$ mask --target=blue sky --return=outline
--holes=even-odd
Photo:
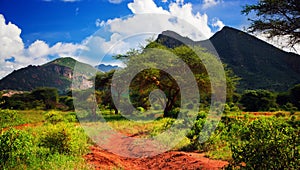
[[[100,56],[108,56],[118,53],[122,53],[129,49],[144,43],[145,38],[151,37],[150,32],[157,34],[167,29],[172,29],[195,40],[199,40],[208,38],[225,25],[241,29],[249,25],[247,18],[240,13],[242,7],[247,3],[254,3],[258,0],[247,1],[243,0],[172,0],[73,0],[0,0],[0,43],[1,47],[0,56],[0,78],[6,75],[12,71],[28,65],[37,65],[45,63],[54,58],[70,56],[93,65],[99,64],[99,58],[95,59],[95,55]],[[112,63],[111,59],[108,57],[101,60],[105,63]],[[201,35],[194,29],[190,29],[189,24],[201,31]],[[85,57],[80,58],[78,53],[86,55]],[[154,13],[158,15],[149,17],[150,13]],[[185,22],[177,21],[177,17]],[[141,35],[131,36],[136,33]],[[94,51],[86,52],[91,49]],[[167,17],[159,15],[168,15]]]

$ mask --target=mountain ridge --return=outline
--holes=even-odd
[[[300,83],[300,56],[296,54],[283,51],[278,48],[242,31],[229,27],[225,27],[213,35],[209,40],[199,41],[194,41],[187,37],[184,37],[172,31],[165,31],[158,35],[156,41],[170,48],[173,48],[185,44],[202,46],[212,53],[218,54],[222,62],[229,68],[233,70],[234,74],[241,78],[238,90],[240,92],[246,89],[265,89],[275,91],[285,91],[294,85]],[[76,77],[85,82],[81,84],[86,87],[92,86],[88,82],[92,74],[84,74],[87,73],[96,73],[96,68],[103,67],[108,70],[117,69],[116,66],[109,66],[99,65],[94,68],[93,66],[79,62],[72,58],[68,57],[56,59],[40,66],[34,66],[30,65],[26,67],[14,71],[0,80],[0,90],[12,90],[29,91],[39,87],[53,87],[57,88],[62,92],[69,90],[73,79]],[[76,66],[76,75],[72,75]],[[107,70],[101,70],[105,72]]]
[[[286,52],[249,34],[231,27],[225,26],[224,28],[213,35],[209,40],[199,41],[193,41],[187,37],[183,37],[172,31],[165,31],[160,34],[156,40],[158,42],[170,48],[173,48],[185,44],[193,46],[197,45],[205,48],[210,52],[219,56],[222,62],[228,66],[237,76],[241,78],[240,83],[237,90],[242,91],[248,89],[263,89],[275,91],[285,91],[294,85],[300,83],[300,56],[293,53]]]

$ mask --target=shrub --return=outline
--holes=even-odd
[[[60,122],[64,121],[64,118],[59,112],[55,111],[50,111],[46,113],[45,117],[46,121],[47,121],[53,124],[56,124]]]
[[[33,145],[32,139],[33,139],[31,135],[25,132],[13,129],[9,129],[1,134],[0,139],[0,169],[8,168],[10,169],[14,169],[14,167],[19,166],[23,164],[29,164],[32,157]]]
[[[0,109],[0,128],[5,127],[16,125],[20,124],[24,122],[25,121],[18,116],[18,112],[14,110],[5,109],[5,110]]]
[[[77,128],[64,123],[60,123],[55,125],[51,125],[51,124],[46,127],[46,131],[43,133],[41,138],[40,139],[40,144],[38,144],[42,147],[49,148],[51,152],[51,153],[55,153],[73,155],[78,155],[82,154],[86,151],[87,147],[87,138],[82,129]]]
[[[76,112],[72,112],[68,113],[65,117],[65,120],[69,122],[78,122],[79,121],[77,117]]]
[[[255,120],[252,122],[239,133],[240,137],[240,140],[233,140],[231,145],[233,162],[232,165],[239,166],[243,163],[246,163],[244,168],[249,169],[295,169],[299,168],[300,164],[299,147],[299,128],[294,128],[289,124],[285,120],[276,118],[272,118],[270,119],[263,119]]]
[[[224,123],[220,122],[217,125],[217,122],[213,120],[207,124],[205,126],[206,120],[207,119],[198,119],[193,127],[187,136],[190,139],[191,145],[193,149],[201,150],[206,152],[215,150],[222,146],[227,145],[224,136],[226,136],[226,128]]]
[[[17,118],[17,112],[13,110],[4,109],[6,110],[4,110],[0,109],[0,120],[1,122],[8,121],[15,121]]]

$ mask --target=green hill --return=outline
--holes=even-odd
[[[60,58],[40,66],[33,66],[31,65],[27,67],[14,71],[10,74],[3,78],[0,82],[0,90],[13,90],[26,91],[30,91],[38,87],[53,87],[58,89],[62,93],[70,89],[73,78],[78,78],[79,76],[82,80],[82,86],[85,87],[92,86],[88,80],[96,71],[96,69],[89,65],[84,63],[79,62],[71,58],[67,57],[68,58]],[[73,75],[75,64],[77,69],[76,74],[78,75]]]

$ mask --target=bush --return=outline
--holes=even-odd
[[[270,119],[263,119],[255,120],[252,122],[239,133],[240,137],[240,140],[233,140],[231,145],[233,162],[231,165],[236,166],[241,166],[242,163],[246,163],[244,168],[249,169],[296,169],[300,167],[299,144],[299,128],[294,128],[289,124],[285,120],[276,118]]]
[[[60,122],[64,121],[64,118],[59,112],[55,111],[50,111],[46,113],[45,117],[46,121],[47,121],[53,124],[56,124]]]
[[[23,164],[29,164],[32,157],[33,145],[33,139],[31,135],[25,132],[13,129],[9,129],[1,134],[0,139],[0,169],[8,168],[10,169],[14,169],[14,167],[19,166]]]
[[[73,155],[80,155],[84,153],[87,149],[87,138],[82,129],[79,129],[64,123],[60,123],[55,125],[51,125],[51,124],[46,127],[46,130],[42,135],[39,146],[43,147],[48,148],[50,149],[51,153],[55,153]]]
[[[190,148],[199,150],[207,152],[207,151],[211,151],[216,150],[220,147],[227,145],[226,143],[226,139],[223,137],[227,135],[225,124],[221,122],[218,123],[214,121],[212,121],[204,127],[205,123],[206,123],[206,119],[199,118],[196,122],[191,130],[188,134],[187,136],[190,140],[191,144]]]
[[[246,90],[242,96],[240,102],[245,108],[245,111],[269,111],[271,107],[272,108],[276,108],[277,107],[276,103],[276,99],[275,95],[271,92],[266,90]]]
[[[22,119],[18,116],[18,112],[14,110],[5,109],[5,110],[0,109],[0,128],[8,127],[11,126],[20,124],[24,123],[24,120]]]

